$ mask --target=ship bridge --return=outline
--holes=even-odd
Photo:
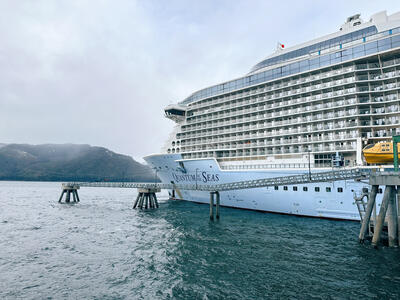
[[[176,104],[172,104],[170,105],[169,105],[164,109],[166,117],[178,123],[179,123],[185,120],[186,112],[186,108],[182,106]]]

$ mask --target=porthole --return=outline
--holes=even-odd
[[[344,192],[343,191],[343,188],[342,187],[338,187],[337,191],[340,193]]]
[[[303,191],[308,191],[308,187],[304,186],[303,189]]]
[[[320,192],[320,187],[315,187],[315,192]]]

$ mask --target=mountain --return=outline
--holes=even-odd
[[[139,163],[134,160],[129,156],[116,153],[102,147],[95,147],[88,145],[64,144],[49,144],[39,145],[17,144],[0,144],[0,180],[21,180],[44,181],[129,181],[152,182],[156,179],[153,171],[147,166]]]

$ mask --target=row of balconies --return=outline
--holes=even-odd
[[[214,100],[203,101],[199,103],[194,103],[190,105],[190,109],[195,109],[216,104],[221,103],[222,98],[226,101],[238,99],[259,93],[273,91],[281,89],[288,87],[292,87],[300,84],[309,83],[313,81],[319,80],[327,78],[331,78],[334,76],[351,73],[354,72],[355,68],[354,66],[349,66],[342,68],[333,70],[310,76],[304,76],[293,80],[279,81],[274,84],[268,84],[264,86],[256,88],[252,88],[251,90],[247,90],[235,93],[228,96],[218,98]]]
[[[350,98],[352,99],[341,100],[334,102],[329,102],[321,104],[304,106],[300,106],[295,108],[290,108],[287,110],[283,111],[272,112],[271,115],[274,116],[278,116],[288,114],[290,115],[294,112],[308,112],[312,111],[325,109],[329,108],[340,107],[347,105],[353,105],[359,103],[356,98]],[[203,117],[197,121],[202,122],[214,120],[224,118],[238,116],[251,113],[263,111],[267,111],[273,108],[278,107],[282,105],[279,105],[266,104],[266,105],[255,107],[257,108],[250,108],[219,113],[214,115],[215,116]],[[292,107],[296,103],[301,103],[305,101],[286,101],[283,106],[287,106]],[[394,99],[396,96],[394,94]],[[393,99],[393,97],[390,98]]]
[[[323,110],[338,107],[340,107],[358,104],[369,104],[369,102],[375,102],[392,101],[397,99],[397,94],[392,94],[387,96],[381,96],[371,99],[358,99],[354,98],[343,100],[338,101],[306,106],[302,106],[295,108],[290,108],[286,110],[278,111],[270,113],[266,113],[262,118],[266,118],[283,116],[296,114],[306,112],[315,112],[319,110]],[[213,117],[206,117],[201,120],[201,122],[205,122],[215,120],[221,120],[221,118],[227,118],[232,117],[239,116],[251,113],[260,112],[264,109],[265,110],[269,110],[269,106],[265,106],[263,107],[253,108],[237,111],[221,113]],[[188,126],[184,126],[184,131]],[[201,125],[204,129],[205,124]],[[250,119],[255,117],[249,117]]]
[[[309,103],[320,100],[339,97],[356,93],[357,92],[367,92],[386,91],[395,89],[400,87],[400,82],[396,83],[392,83],[388,85],[384,86],[377,86],[373,87],[367,86],[363,86],[345,89],[331,92],[308,96],[287,100],[282,100],[280,96],[277,96],[276,98],[266,99],[262,101],[279,100],[273,103],[266,103],[262,106],[269,105],[268,109],[274,109],[272,108],[291,106],[295,104]],[[203,121],[202,117],[209,117],[209,115],[215,112],[214,117],[215,117],[222,112],[233,108],[231,107],[218,107],[203,112],[192,117],[188,117],[186,121],[189,124]],[[248,106],[248,103],[242,105],[243,107]],[[238,108],[242,106],[237,106],[234,108]]]
[[[229,143],[214,142],[210,140],[208,140],[202,143],[195,144],[195,146],[187,145],[182,145],[182,149],[189,151],[200,150],[208,146],[213,145],[212,148],[230,148],[239,149],[257,147],[261,146],[282,145],[292,144],[313,143],[318,142],[339,141],[349,139],[354,139],[360,136],[357,133],[345,134],[334,134],[319,136],[300,136],[289,139],[290,138],[283,138],[268,140],[249,141],[250,137],[241,137],[236,139],[232,138],[225,141]],[[241,142],[234,142],[239,141]]]
[[[338,142],[336,143],[329,143],[310,145],[290,146],[286,147],[278,146],[271,147],[267,149],[265,147],[261,148],[251,148],[247,149],[241,148],[242,149],[234,148],[218,148],[211,146],[207,146],[201,149],[189,150],[190,151],[208,151],[213,150],[221,153],[223,151],[229,153],[229,156],[255,155],[282,154],[300,153],[313,152],[341,151],[346,150],[356,150],[356,142],[349,143],[351,142]],[[181,153],[188,153],[188,151],[181,149]],[[197,154],[192,152],[191,154]]]
[[[348,110],[342,110],[335,112],[330,112],[322,114],[313,115],[309,115],[306,117],[297,117],[290,120],[279,121],[273,120],[269,122],[266,119],[273,117],[262,115],[252,117],[240,118],[228,121],[222,121],[210,122],[210,124],[197,126],[190,130],[183,130],[183,133],[179,133],[179,138],[186,138],[186,136],[194,136],[195,132],[207,129],[220,128],[226,126],[232,126],[254,121],[265,121],[257,126],[263,126],[258,128],[266,128],[289,125],[294,125],[300,123],[306,122],[308,123],[322,121],[328,121],[332,119],[341,118],[354,117],[373,114],[391,114],[399,111],[399,105],[393,105],[385,108],[376,108],[370,107]],[[249,130],[251,125],[242,126],[243,130]],[[295,115],[294,111],[291,115]],[[287,116],[286,114],[281,116]]]
[[[312,143],[336,141],[340,141],[352,139],[355,139],[360,136],[357,132],[353,131],[348,133],[341,132],[340,134],[333,134],[333,133],[314,136],[316,135],[308,136],[298,136],[291,139],[287,138],[283,138],[268,140],[256,140],[248,141],[251,137],[250,135],[237,138],[242,142],[235,142],[235,139],[218,139],[217,144],[215,139],[207,140],[200,144],[195,142],[191,143],[182,144],[182,151],[191,151],[202,150],[213,143],[215,145],[211,147],[223,148],[243,149],[264,146],[283,146],[289,144],[299,144]],[[382,138],[396,134],[396,135],[400,133],[400,128],[396,128],[396,130],[380,130],[372,132],[364,133],[361,136],[370,138],[373,137]],[[230,143],[220,143],[224,141],[228,142]],[[265,138],[265,136],[261,136],[260,138]]]
[[[315,80],[322,79],[316,77],[310,76],[310,81],[296,82],[299,80],[294,80],[291,85],[288,84],[284,86],[276,85],[278,86],[272,86],[270,85],[264,88],[255,88],[248,92],[238,94],[234,96],[232,95],[210,101],[203,105],[190,105],[190,111],[203,107],[209,106],[213,106],[228,101],[236,100],[247,96],[254,95],[271,91],[276,91],[285,87],[291,87],[290,94],[288,90],[286,95],[292,94],[292,90],[296,91],[301,90],[304,92],[318,90],[322,88],[333,87],[334,80],[329,82],[319,83],[315,85],[301,88],[297,88],[296,85],[298,84],[311,82]],[[400,70],[386,72],[383,76],[379,75],[367,78],[361,76],[359,81],[369,80],[373,80],[374,77],[378,80],[398,76],[400,75]],[[354,77],[349,77],[347,78],[339,79],[336,85],[341,85],[356,82]]]
[[[357,78],[357,81],[371,81],[389,78],[395,77],[399,75],[399,70],[392,70],[394,71],[390,71],[383,73],[373,73],[369,72],[365,74],[358,74],[356,78]]]
[[[208,138],[213,135],[212,141],[225,141],[235,139],[258,138],[297,134],[307,134],[313,132],[337,131],[341,129],[349,128],[357,126],[369,126],[373,125],[378,126],[400,125],[400,121],[398,117],[395,118],[372,120],[351,121],[340,123],[332,123],[318,124],[315,126],[308,126],[293,128],[268,131],[266,130],[260,131],[261,128],[251,128],[254,130],[260,130],[256,132],[243,134],[243,130],[232,129],[230,130],[226,130],[216,133],[208,133],[192,135],[186,139],[182,140],[182,145],[192,145],[199,142],[203,138]],[[228,137],[217,137],[218,135],[225,134],[232,134],[233,132],[238,134]]]
[[[347,121],[331,122],[318,123],[316,124],[299,127],[289,128],[282,128],[276,129],[269,131],[265,129],[272,128],[279,125],[264,124],[260,124],[235,128],[221,129],[210,131],[212,130],[205,130],[202,132],[190,134],[185,134],[185,136],[178,136],[178,138],[182,139],[182,142],[186,142],[188,140],[196,138],[196,139],[204,137],[217,136],[223,134],[228,134],[235,133],[240,134],[247,131],[254,130],[264,130],[265,134],[270,135],[281,135],[297,133],[301,133],[313,131],[330,130],[337,130],[340,128],[346,128],[358,126],[385,125],[398,125],[400,121],[398,116],[393,116],[385,119],[381,118],[376,120],[351,120]],[[295,122],[289,124],[286,120],[283,125],[287,125],[291,124],[294,125],[302,122],[298,120]]]
[[[332,129],[337,132],[338,128],[334,129],[332,125],[324,125],[320,127],[306,128],[307,127],[298,128],[293,128],[285,130],[273,131],[267,131],[251,134],[239,134],[234,136],[226,137],[215,137],[210,140],[212,142],[218,142],[231,141],[236,139],[257,138],[268,137],[272,137],[284,135],[297,134],[304,134],[309,133],[313,131],[324,131]],[[182,145],[192,145],[199,144],[199,139],[197,137],[194,141],[190,140],[182,141]],[[359,122],[349,122],[343,125],[339,128],[357,126]],[[227,131],[223,134],[228,134],[234,131]],[[203,138],[208,136],[210,135],[203,135]],[[201,141],[200,143],[206,143],[206,141]],[[378,123],[374,125],[384,125]],[[399,120],[397,120],[397,124],[399,124]]]

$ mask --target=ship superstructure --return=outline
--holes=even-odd
[[[279,172],[292,174],[308,168],[317,170],[325,168],[363,166],[362,148],[367,144],[390,139],[392,135],[400,134],[400,12],[391,15],[382,12],[372,15],[369,21],[363,22],[359,14],[349,17],[338,32],[289,48],[280,47],[271,55],[255,65],[248,74],[242,77],[197,91],[182,101],[165,109],[166,116],[178,123],[165,147],[165,153],[158,156],[149,156],[146,160],[163,175],[164,169],[166,182],[175,179],[169,175],[166,161],[171,159],[188,173],[196,171],[195,178],[199,178],[197,173],[203,167],[204,161],[212,161],[210,168],[232,171],[232,178],[224,171],[225,181],[234,181],[234,170],[249,170],[246,176],[260,176],[252,169],[265,170],[264,176]]]
[[[181,153],[184,159],[215,157],[221,162],[249,161],[253,160],[267,164],[307,164],[309,152],[314,166],[331,166],[332,159],[338,151],[343,158],[345,165],[362,165],[361,152],[362,146],[369,142],[387,138],[400,132],[399,96],[400,82],[400,12],[388,17],[385,12],[373,15],[369,22],[363,23],[358,15],[349,18],[337,33],[294,47],[283,50],[277,50],[275,54],[254,66],[249,74],[243,77],[198,91],[180,103],[180,114],[186,116],[178,121],[181,127],[174,140],[170,141],[168,149],[169,153]]]

